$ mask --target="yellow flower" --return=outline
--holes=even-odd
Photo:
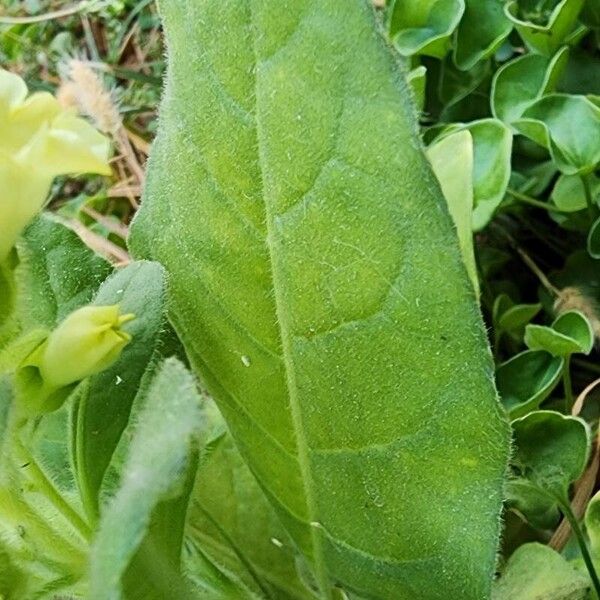
[[[64,110],[50,93],[42,92],[29,95],[25,82],[17,76],[0,68],[0,262],[4,260],[21,232],[42,208],[47,198],[52,181],[58,175],[77,173],[93,173],[109,175],[109,140],[84,120],[78,117],[70,110]]]

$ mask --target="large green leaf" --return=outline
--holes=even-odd
[[[363,0],[200,0],[190,4],[169,0],[162,3],[170,57],[160,132],[154,148],[145,201],[133,227],[132,251],[161,261],[169,273],[172,318],[193,363],[219,404],[240,450],[299,548],[310,559],[324,593],[333,581],[362,595],[389,598],[486,598],[494,566],[502,483],[507,451],[507,427],[496,400],[485,334],[445,202],[418,141],[414,105],[395,56],[377,31],[369,1]]]

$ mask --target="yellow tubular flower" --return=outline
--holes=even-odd
[[[34,93],[29,96],[25,82],[17,76],[0,68],[0,263],[6,258],[20,233],[42,208],[47,198],[52,180],[59,175],[84,172],[110,175],[108,161],[110,148],[108,139],[97,131],[88,123],[69,110],[63,109],[52,95],[46,92]]]
[[[133,315],[121,315],[117,304],[112,306],[87,306],[73,312],[56,328],[26,362],[25,366],[38,368],[44,389],[53,390],[68,386],[100,372],[112,365],[119,357],[123,349],[131,341],[131,336],[120,328],[123,324],[133,319]]]

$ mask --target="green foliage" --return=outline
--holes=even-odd
[[[120,485],[102,515],[91,552],[90,599],[116,599],[122,597],[121,580],[129,567],[128,577],[135,586],[135,593],[148,597],[164,598],[173,593],[179,598],[189,597],[191,592],[181,578],[179,571],[180,554],[186,514],[185,508],[194,478],[195,457],[204,424],[200,398],[195,388],[194,380],[181,364],[174,360],[168,360],[161,366],[144,395],[144,403],[137,413],[135,426],[127,450],[127,458],[123,467]]]
[[[454,51],[454,60],[459,69],[466,71],[473,68],[478,63],[493,56],[500,47],[513,28],[512,23],[506,19],[503,10],[503,0],[465,0],[465,12],[456,31],[456,41]]]
[[[390,33],[395,46],[402,55],[409,56],[416,54],[422,54],[441,58],[446,54],[450,46],[450,36],[459,23],[465,9],[465,0],[392,0],[390,11]]]
[[[413,126],[414,110],[392,54],[374,33],[371,12],[362,2],[258,2],[240,12],[239,1],[216,4],[204,2],[185,8],[175,1],[162,4],[171,57],[159,136],[154,149],[145,201],[134,225],[131,246],[137,254],[160,260],[170,274],[172,319],[194,365],[216,399],[244,456],[293,539],[309,560],[324,595],[333,581],[362,596],[442,598],[458,594],[478,599],[487,595],[493,570],[498,503],[506,453],[505,429],[495,401],[481,325],[444,202],[424,159]],[[423,360],[434,361],[437,368],[423,372]]]
[[[0,189],[8,189],[0,221],[13,226],[0,259],[0,597],[18,600],[53,598],[184,598],[278,600],[430,598],[492,600],[588,600],[600,594],[599,505],[591,431],[597,433],[600,314],[600,3],[596,0],[374,0],[301,0],[162,1],[171,58],[160,127],[142,211],[133,228],[132,251],[164,262],[130,262],[125,240],[143,182],[142,165],[156,127],[156,110],[165,64],[157,5],[150,0],[97,0],[72,4],[46,0],[5,0],[0,17]],[[47,356],[55,371],[75,373],[42,408],[24,412],[37,398],[20,377],[79,312],[108,306],[137,318],[121,325],[129,340],[116,361],[98,374],[64,359],[83,339]],[[110,177],[60,177],[49,187],[49,175],[86,169],[80,158],[100,155],[78,120],[60,121],[51,91],[70,104],[66,65],[73,56],[86,59],[119,124]],[[504,532],[496,548],[507,432],[494,401],[492,371],[476,298],[492,338],[496,384],[514,432],[512,458],[504,489]],[[116,269],[92,252],[64,224],[121,264]],[[51,212],[33,221],[12,249],[16,234],[45,201]],[[81,153],[61,155],[52,144],[68,147],[79,134]],[[33,95],[27,101],[23,82],[1,69],[22,75]],[[201,384],[182,366],[188,356]]]
[[[518,131],[533,141],[549,150],[558,168],[567,175],[591,173],[600,161],[600,150],[597,141],[600,131],[600,108],[586,97],[561,94],[549,94],[532,103],[514,124]]]
[[[582,313],[575,311],[570,311],[562,314],[555,320],[551,327],[528,324],[525,335],[525,342],[531,350],[544,350],[555,356],[568,356],[574,353],[590,354],[594,341],[594,333],[589,322]]]
[[[506,13],[527,45],[535,52],[548,56],[552,55],[560,46],[567,42],[568,38],[577,22],[578,17],[585,0],[563,0],[551,2],[538,2],[530,0],[511,0],[506,6]]]
[[[568,48],[562,47],[552,58],[536,54],[525,54],[506,63],[495,73],[491,93],[491,107],[495,116],[507,123],[511,124],[518,120],[529,106],[538,99],[553,91],[566,65],[569,54]]]
[[[559,382],[564,368],[564,360],[544,351],[529,350],[518,354],[499,366],[496,371],[496,381],[502,402],[512,418],[516,418],[538,408],[543,401],[550,395]]]
[[[568,489],[570,484],[580,478],[586,466],[591,446],[591,436],[588,426],[583,420],[551,411],[536,411],[512,422],[515,446],[511,461],[514,473],[507,487],[508,501],[535,526],[543,528],[551,527],[558,520],[558,508],[568,506]]]
[[[503,570],[502,576],[495,586],[492,595],[492,600],[584,600],[589,597],[590,585],[589,580],[559,554],[547,546],[538,543],[524,544],[513,554]]]
[[[131,265],[108,278],[99,289],[93,301],[93,305],[104,305],[108,303],[118,303],[122,311],[137,317],[124,326],[132,341],[124,348],[118,361],[92,379],[79,396],[77,406],[72,415],[77,467],[80,487],[84,496],[88,513],[92,517],[98,513],[99,494],[106,471],[119,440],[127,424],[132,404],[140,388],[143,395],[143,377],[152,370],[161,357],[161,334],[165,326],[165,276],[162,268],[156,263],[139,262]]]

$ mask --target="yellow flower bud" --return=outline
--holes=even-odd
[[[131,341],[131,336],[121,329],[122,325],[134,318],[134,315],[120,315],[118,304],[111,306],[87,306],[73,312],[52,332],[46,340],[30,357],[24,366],[29,367],[37,367],[42,384],[46,390],[53,390],[68,386],[100,372],[112,365],[119,357],[123,348]]]
[[[47,198],[53,178],[63,174],[88,172],[107,175],[111,172],[108,164],[109,150],[108,139],[71,111],[63,109],[55,98],[47,92],[34,93],[28,97],[26,83],[19,77],[0,68],[0,262],[5,259],[20,233],[42,208]]]

